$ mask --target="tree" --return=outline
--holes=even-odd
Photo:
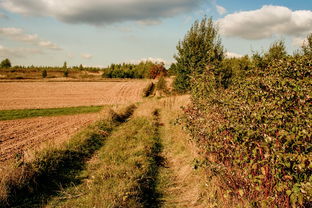
[[[9,59],[7,59],[7,58],[3,60],[0,65],[0,68],[10,68],[11,67],[11,63]]]
[[[190,80],[192,77],[196,79],[197,76],[203,74],[208,65],[211,66],[218,66],[224,58],[224,52],[218,32],[217,28],[214,24],[211,18],[204,17],[201,21],[195,21],[191,28],[187,33],[183,41],[180,41],[177,46],[178,53],[175,57],[176,61],[176,69],[177,74],[176,78],[174,82],[174,86],[177,91],[183,92],[191,90]]]
[[[303,54],[307,56],[312,57],[312,33],[308,35],[307,39],[303,45],[302,47],[303,53]]]
[[[67,62],[65,61],[63,65],[63,69],[67,69]]]
[[[287,56],[286,48],[285,45],[284,41],[280,40],[281,41],[277,41],[272,44],[267,53],[264,54],[264,58],[267,62],[267,64],[269,64],[276,61],[281,60]]]
[[[152,79],[154,79],[160,76],[165,76],[167,75],[167,71],[165,67],[164,68],[164,63],[160,63],[162,64],[155,64],[151,67],[150,72],[149,78],[150,77]]]

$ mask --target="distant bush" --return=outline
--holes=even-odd
[[[167,88],[167,83],[164,77],[165,76],[161,76],[158,81],[156,85],[156,89],[165,93],[167,93],[168,89]]]
[[[69,73],[68,69],[66,69],[63,73],[64,77],[68,77]]]
[[[41,74],[42,76],[42,78],[46,78],[47,76],[47,70],[44,69]]]
[[[11,63],[9,59],[4,59],[0,64],[0,68],[11,68]]]

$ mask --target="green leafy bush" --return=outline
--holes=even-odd
[[[213,69],[205,72],[205,81],[195,86],[198,90],[193,90],[193,104],[185,109],[186,117],[186,124],[193,137],[207,157],[207,164],[215,163],[219,168],[220,174],[224,175],[228,189],[232,194],[249,199],[255,206],[266,207],[274,205],[278,207],[311,207],[312,195],[312,105],[312,87],[311,83],[312,61],[307,55],[298,57],[286,57],[271,63],[264,69],[256,68],[248,72],[230,84],[227,89],[218,86],[219,79]]]

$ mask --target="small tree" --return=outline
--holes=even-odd
[[[42,78],[46,78],[47,76],[47,70],[45,68],[42,72]]]
[[[310,34],[309,34],[306,41],[305,42],[302,47],[303,54],[307,56],[312,57],[312,33]]]
[[[272,44],[267,53],[264,54],[264,58],[267,63],[268,64],[269,64],[275,61],[281,60],[287,56],[286,48],[285,45],[284,41],[280,40],[281,41],[277,41]]]
[[[65,61],[63,65],[63,69],[67,69],[67,62]]]
[[[214,24],[211,18],[204,17],[201,21],[195,21],[191,28],[187,33],[183,41],[180,41],[177,46],[178,53],[175,57],[176,61],[177,61],[175,70],[177,74],[176,78],[174,82],[174,87],[177,91],[184,92],[190,90],[191,87],[190,82],[191,77],[195,78],[196,81],[198,75],[202,75],[208,65],[216,67],[220,64],[224,57],[224,51],[218,33],[218,29]]]
[[[156,85],[156,89],[160,91],[166,92],[167,90],[167,83],[164,77],[165,76],[161,76],[158,81]]]
[[[11,67],[11,63],[9,59],[7,59],[7,58],[3,60],[0,65],[1,68],[10,68]]]
[[[167,75],[167,71],[166,68],[165,68],[163,63],[159,64],[155,64],[151,67],[150,72],[149,78],[150,77],[152,79],[154,79],[160,76],[165,76]]]

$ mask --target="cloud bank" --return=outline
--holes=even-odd
[[[37,34],[25,34],[23,30],[24,29],[19,28],[9,27],[7,28],[0,28],[0,36],[2,36],[15,41],[29,43],[39,46],[43,48],[54,50],[61,50],[61,48],[55,44],[50,41],[41,40]]]
[[[150,22],[155,23],[160,19],[170,17],[184,13],[200,7],[201,3],[205,0],[113,0],[65,0],[3,0],[0,4],[1,7],[11,12],[25,15],[38,16],[50,16],[67,23],[83,23],[97,25],[109,24],[127,21]]]
[[[32,48],[10,48],[0,45],[0,56],[3,57],[17,57],[22,58],[27,56],[28,55],[42,54],[45,53],[41,50],[37,48],[38,49]]]
[[[220,27],[220,31],[223,35],[231,37],[239,37],[244,39],[253,40],[269,38],[275,35],[287,35],[295,37],[299,37],[306,36],[310,32],[312,32],[312,11],[308,10],[301,10],[293,11],[286,7],[280,6],[265,5],[261,9],[250,11],[244,11],[230,14],[217,21]]]

